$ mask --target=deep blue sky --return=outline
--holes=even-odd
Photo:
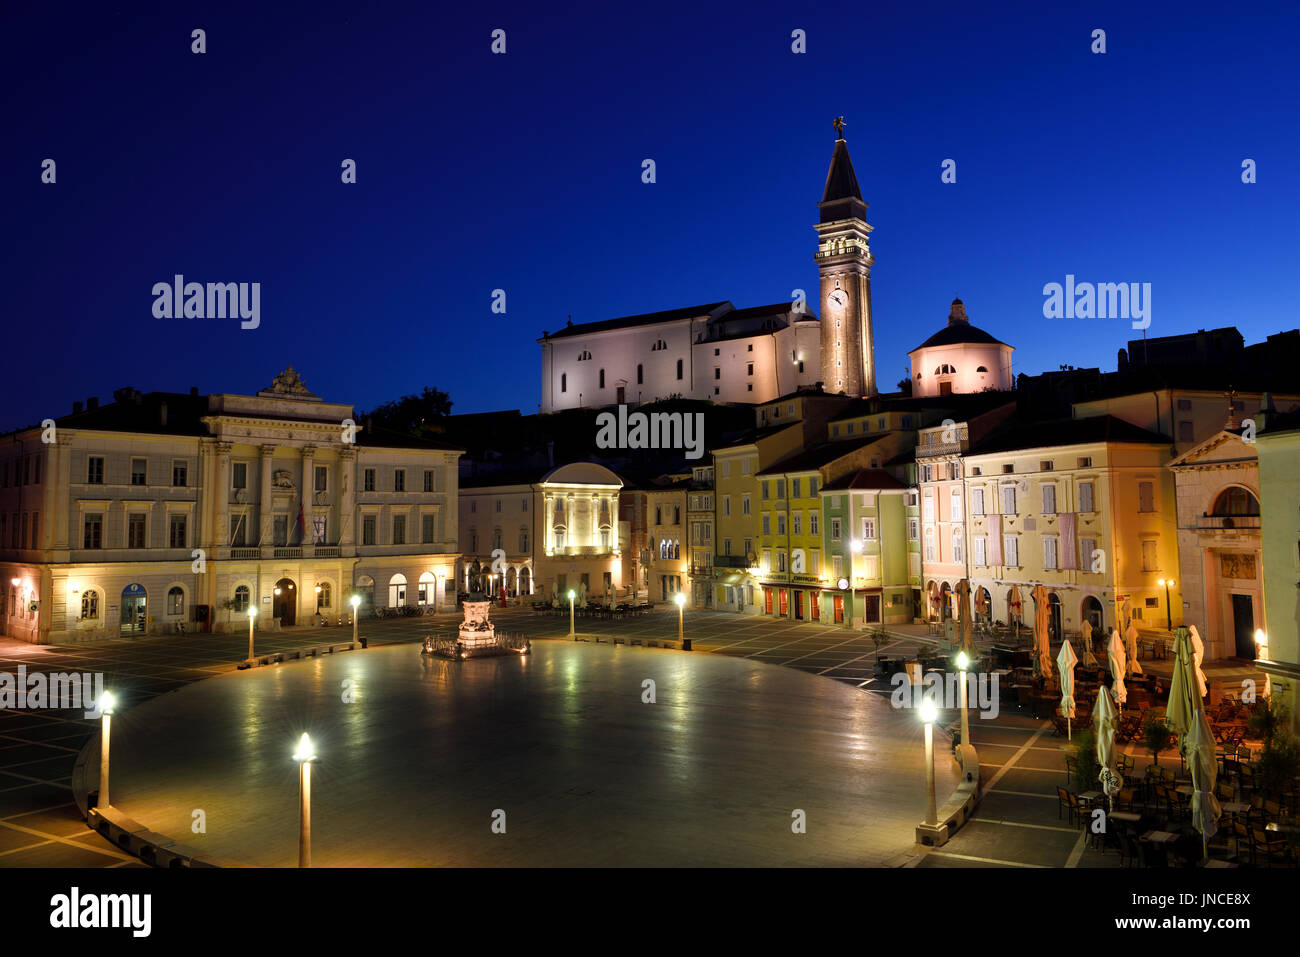
[[[905,375],[906,352],[942,324],[954,293],[964,298],[973,322],[1016,346],[1015,370],[1033,373],[1065,364],[1111,367],[1133,331],[1118,320],[1043,320],[1041,286],[1071,273],[1084,280],[1153,282],[1153,336],[1237,324],[1249,343],[1295,325],[1300,135],[1297,131],[1296,6],[1205,4],[948,4],[656,3],[535,5],[409,3],[8,5],[3,14],[4,140],[0,168],[7,248],[3,257],[6,357],[0,379],[0,430],[69,411],[72,400],[120,388],[254,392],[291,362],[317,394],[365,407],[430,384],[450,392],[457,412],[538,407],[540,331],[578,322],[730,298],[738,307],[788,299],[793,288],[817,289],[814,222],[832,148],[831,118],[842,113],[873,232],[876,354],[885,388]],[[196,281],[261,281],[262,328],[241,332],[236,322],[154,319],[151,286],[179,272]],[[489,33],[507,29],[508,54],[491,56]],[[343,158],[358,161],[358,185],[339,183]],[[490,292],[507,290],[508,315],[491,315]],[[791,29],[807,30],[808,54],[790,53]],[[940,183],[942,159],[957,159],[958,184]],[[39,183],[43,158],[57,160],[57,185]],[[1108,53],[1088,52],[1094,27],[1107,30]],[[1260,182],[1242,185],[1240,163],[1255,158]],[[641,160],[656,159],[658,183],[640,183]],[[189,52],[194,27],[207,30],[207,54]]]

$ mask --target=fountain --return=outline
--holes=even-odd
[[[422,653],[457,659],[512,654],[529,654],[531,649],[529,641],[522,637],[498,636],[489,616],[489,610],[492,603],[488,596],[476,592],[466,597],[463,603],[464,616],[455,639],[448,638],[436,639],[432,636],[426,636]]]

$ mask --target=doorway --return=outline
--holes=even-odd
[[[283,578],[277,582],[274,591],[272,616],[280,620],[281,627],[293,626],[296,622],[297,596],[296,587],[293,581],[287,578]]]
[[[1231,594],[1234,633],[1235,639],[1235,657],[1253,660],[1257,655],[1254,637],[1255,626],[1253,612],[1253,604],[1251,595]]]
[[[132,583],[123,590],[121,598],[120,634],[125,635],[143,634],[146,630],[147,616],[146,606],[147,598],[146,590],[141,585]]]

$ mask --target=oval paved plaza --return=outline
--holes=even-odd
[[[113,804],[146,826],[206,852],[265,866],[297,865],[297,768],[290,756],[302,731],[310,732],[321,760],[313,769],[313,862],[316,866],[887,865],[905,860],[924,809],[923,732],[914,713],[893,711],[887,699],[790,669],[718,656],[542,640],[530,656],[452,662],[423,658],[414,646],[401,644],[207,679],[133,709],[128,701],[113,721]],[[942,747],[936,756],[940,804],[957,781],[953,761]],[[807,833],[791,833],[792,810],[807,812]],[[505,811],[506,834],[491,833],[492,815]],[[656,703],[643,703],[645,678],[655,681]],[[192,833],[193,811],[206,815],[206,833]]]

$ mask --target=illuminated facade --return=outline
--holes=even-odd
[[[0,554],[5,612],[0,619],[5,635],[37,643],[162,633],[244,630],[252,607],[267,628],[307,623],[319,612],[333,620],[348,613],[346,598],[355,589],[377,606],[443,603],[455,560],[458,448],[369,429],[354,420],[353,406],[323,402],[290,367],[256,395],[117,392],[113,404],[82,403],[50,426],[14,432],[0,457]]]

